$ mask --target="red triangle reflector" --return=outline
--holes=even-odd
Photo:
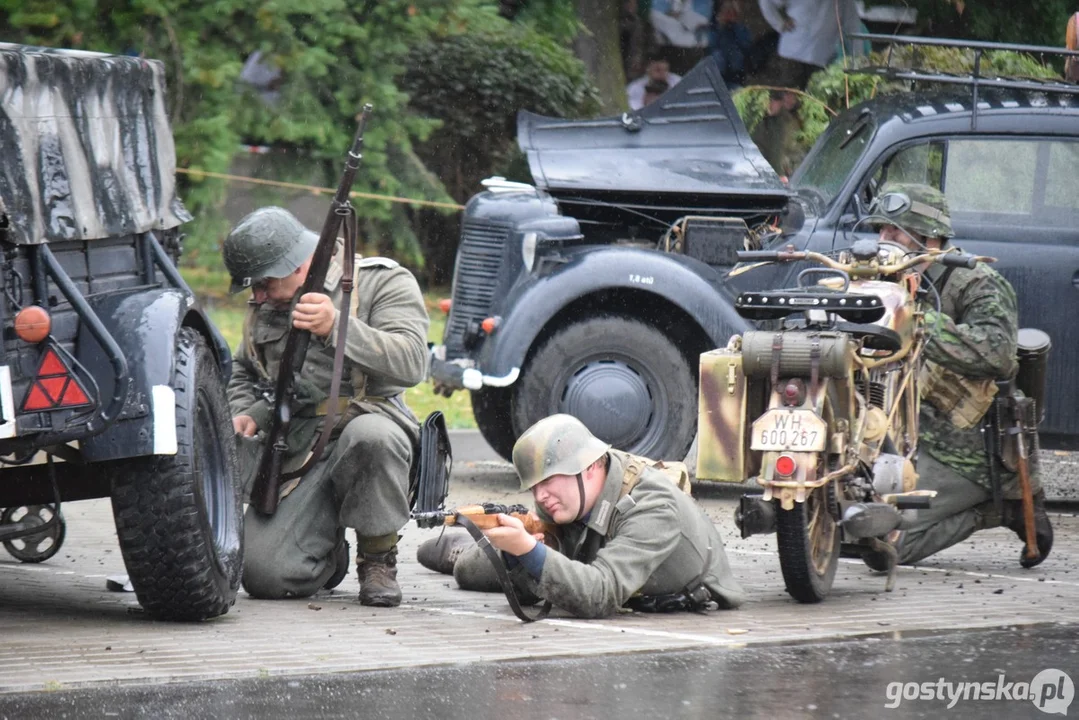
[[[68,371],[67,368],[59,358],[53,349],[46,350],[46,352],[39,367],[38,376],[66,375]]]
[[[77,406],[90,404],[89,399],[74,377],[72,377],[62,398],[59,404],[65,407]]]
[[[59,402],[59,400],[63,394],[64,387],[67,383],[68,379],[65,375],[60,377],[42,378],[37,382],[52,400],[54,404]]]
[[[52,408],[54,404],[51,398],[41,389],[36,382],[31,387],[23,406],[23,411],[34,411],[47,410]]]

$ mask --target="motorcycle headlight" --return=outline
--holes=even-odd
[[[527,271],[530,273],[533,268],[535,258],[537,242],[537,233],[533,232],[526,232],[523,236],[521,250],[523,261]]]

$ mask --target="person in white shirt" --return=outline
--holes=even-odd
[[[781,72],[779,82],[782,86],[804,90],[812,74],[830,63],[835,57],[837,44],[845,33],[858,32],[860,21],[854,0],[759,0],[760,9],[765,19],[780,35],[778,51]]]
[[[629,83],[626,87],[627,101],[631,110],[639,110],[644,107],[646,86],[651,83],[659,84],[664,82],[671,88],[681,80],[681,76],[669,71],[669,62],[664,58],[654,55],[649,61],[645,75]]]

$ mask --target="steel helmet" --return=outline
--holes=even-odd
[[[512,453],[513,464],[520,478],[521,490],[527,490],[553,475],[578,475],[607,453],[611,446],[595,437],[579,419],[567,414],[555,414],[539,421],[526,430],[515,443]]]
[[[946,239],[954,236],[951,225],[947,199],[941,191],[929,185],[917,183],[890,182],[885,184],[875,199],[869,211],[878,217],[873,219],[877,225],[888,223],[925,236]]]
[[[231,276],[230,293],[236,293],[263,278],[283,278],[296,270],[314,252],[319,236],[308,229],[291,213],[283,208],[271,206],[258,209],[241,219],[224,241],[222,251],[224,263]]]

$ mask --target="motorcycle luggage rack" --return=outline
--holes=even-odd
[[[971,128],[976,129],[979,109],[988,109],[989,105],[980,100],[980,90],[985,89],[1000,89],[1072,95],[1079,95],[1079,85],[1060,80],[1002,76],[985,76],[980,69],[985,52],[1006,51],[1046,56],[1079,57],[1079,52],[1056,47],[941,38],[933,38],[863,33],[853,33],[846,36],[854,40],[867,40],[873,43],[889,43],[884,65],[870,65],[845,69],[848,74],[876,75],[889,80],[964,86],[971,88]],[[892,65],[893,51],[896,44],[913,46],[912,66],[918,62],[917,47],[925,46],[965,49],[973,51],[974,57],[972,72],[968,74],[958,74],[926,69],[897,67]]]
[[[803,291],[748,291],[740,294],[735,302],[735,309],[742,317],[752,320],[768,320],[782,318],[792,314],[812,310],[821,310],[838,315],[844,319],[859,324],[872,323],[882,318],[885,313],[885,309],[882,299],[874,295]]]

